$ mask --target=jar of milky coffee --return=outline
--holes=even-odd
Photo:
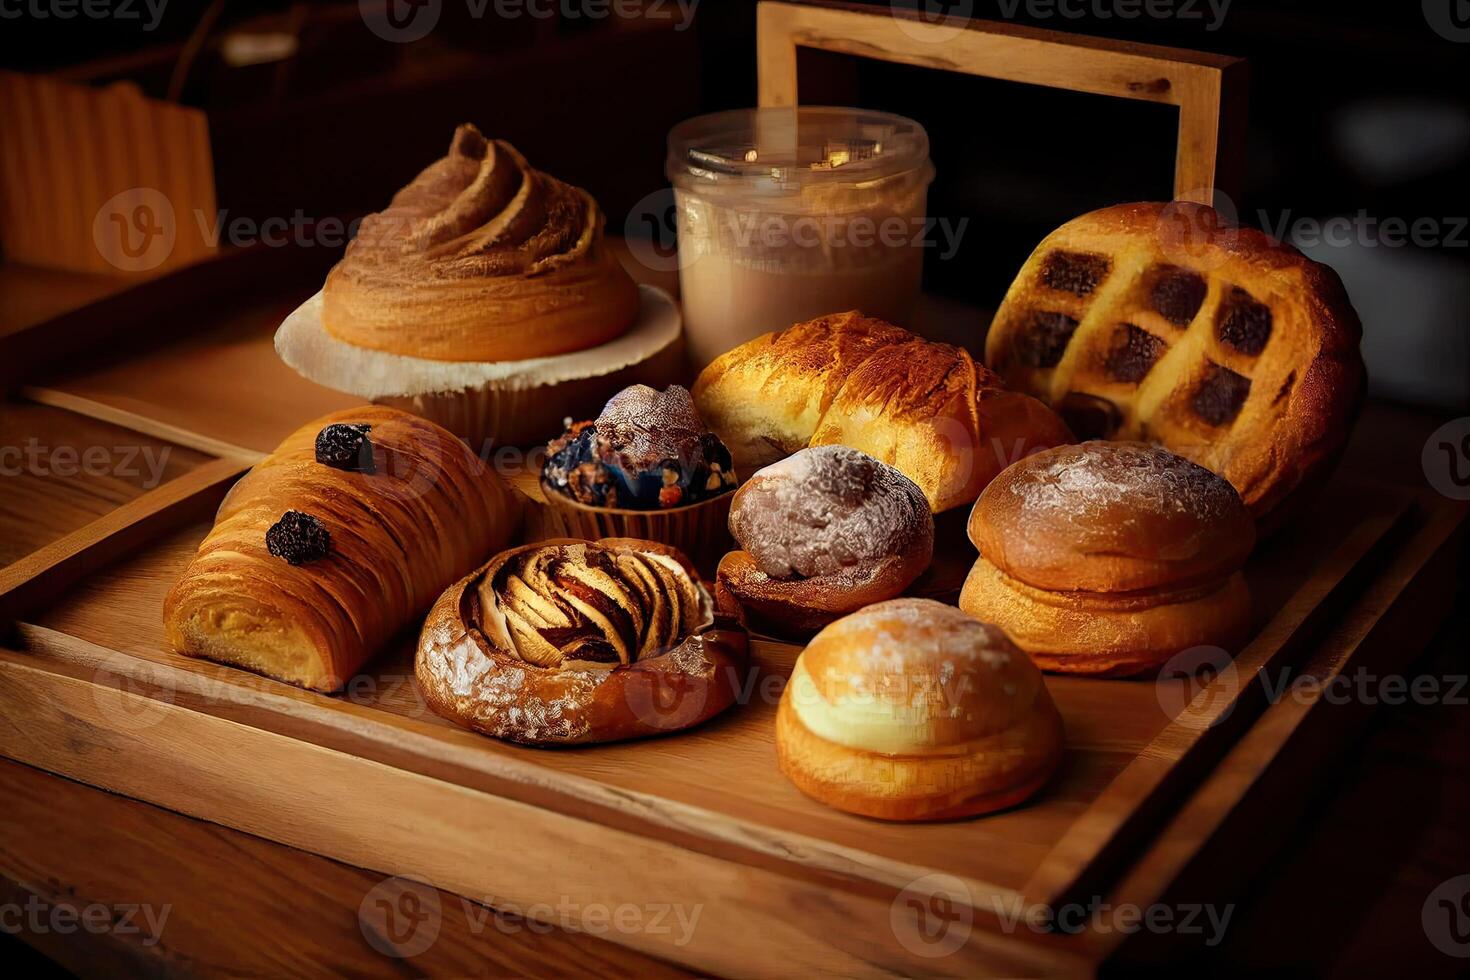
[[[699,117],[679,124],[670,132],[667,173],[675,192],[681,296],[688,349],[697,368],[754,336],[814,317],[854,309],[908,327],[920,286],[926,226],[926,196],[934,171],[929,159],[927,132],[915,121],[892,114],[845,108],[803,106],[794,108],[737,110]]]

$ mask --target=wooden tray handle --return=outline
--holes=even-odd
[[[1246,114],[1247,62],[1235,57],[1068,34],[978,19],[929,20],[911,12],[827,2],[762,2],[758,6],[757,38],[759,105],[766,108],[797,105],[797,48],[805,47],[899,63],[1082,92],[1163,103],[1180,107],[1173,198],[1213,204],[1217,190],[1232,202],[1238,200]]]

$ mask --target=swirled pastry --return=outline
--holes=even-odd
[[[845,613],[901,594],[928,566],[933,552],[934,522],[922,490],[901,472],[859,451],[843,446],[810,447],[758,471],[735,495],[728,523],[739,548],[723,557],[717,573],[717,599],[722,609],[742,615],[750,627],[779,636],[806,638]]]
[[[443,588],[509,541],[518,521],[519,503],[505,483],[462,442],[438,425],[394,409],[366,406],[330,414],[299,429],[237,482],[221,504],[213,527],[165,601],[164,622],[171,645],[178,652],[243,667],[323,692],[338,689],[376,652],[426,609]]]
[[[415,671],[431,707],[446,718],[486,734],[528,744],[565,744],[609,741],[669,732],[696,724],[728,707],[734,700],[746,654],[746,636],[738,626],[714,614],[712,602],[686,558],[672,548],[647,541],[611,538],[595,543],[572,539],[541,542],[508,550],[446,591],[427,617],[420,641]]]
[[[426,358],[463,361],[504,361],[554,355],[597,346],[624,334],[636,317],[639,303],[636,286],[603,242],[603,215],[591,195],[531,167],[508,142],[486,139],[473,125],[457,128],[448,155],[429,166],[395,196],[385,211],[365,217],[353,242],[325,281],[322,321],[329,333],[358,346]]]

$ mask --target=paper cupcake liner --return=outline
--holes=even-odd
[[[398,408],[434,421],[478,449],[488,445],[528,447],[543,445],[563,433],[568,417],[574,421],[596,418],[609,398],[624,388],[639,383],[661,388],[678,380],[683,362],[682,343],[674,342],[647,360],[605,375],[527,388],[506,388],[493,385],[407,396],[383,396],[372,399],[374,403]]]
[[[720,558],[734,546],[727,526],[733,493],[727,492],[717,497],[694,504],[667,510],[651,511],[591,507],[559,494],[547,493],[544,500],[532,500],[526,516],[526,542],[569,536],[595,541],[607,537],[628,537],[655,541],[677,548],[690,558],[706,581],[712,582]]]
[[[508,362],[451,362],[414,357],[357,347],[330,334],[322,322],[323,296],[318,292],[285,318],[275,337],[275,349],[287,364],[310,381],[381,404],[412,412],[438,423],[476,448],[543,445],[564,431],[563,420],[595,418],[609,397],[631,384],[642,383],[661,388],[683,378],[685,365],[680,313],[675,301],[660,289],[640,285],[640,316],[626,334],[606,344],[561,355]]]

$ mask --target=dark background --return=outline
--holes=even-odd
[[[130,0],[140,19],[0,20],[0,65],[100,82],[123,78],[209,111],[221,207],[234,216],[354,216],[373,209],[446,148],[453,125],[467,120],[518,145],[534,163],[595,193],[619,233],[636,202],[663,186],[664,137],[672,123],[701,112],[752,105],[755,99],[754,0],[700,0],[688,27],[671,1],[639,18],[497,17],[495,1],[441,0],[437,27],[416,43],[388,43],[367,30],[357,2],[254,3],[169,0],[151,32],[144,0]],[[1361,214],[1369,224],[1343,241],[1303,248],[1342,273],[1367,327],[1366,350],[1376,395],[1452,409],[1470,406],[1470,293],[1466,179],[1470,172],[1470,45],[1440,36],[1419,0],[1365,4],[1232,0],[1218,22],[1205,0],[1174,0],[1174,17],[1103,17],[1113,0],[1003,3],[997,0],[893,0],[961,11],[1047,28],[1245,56],[1251,61],[1250,125],[1240,221],[1270,229]],[[1047,230],[1085,210],[1119,201],[1166,198],[1170,193],[1176,112],[1171,107],[1070,93],[806,51],[802,61],[802,99],[889,110],[914,117],[929,129],[937,175],[928,206],[932,217],[967,221],[958,254],[946,262],[929,253],[927,289],[993,309],[1024,257]],[[222,42],[235,34],[294,38],[290,56],[256,65],[230,65]],[[1385,244],[1377,223],[1434,219],[1432,242]],[[551,8],[583,0],[531,0]]]
[[[0,68],[57,73],[88,83],[130,79],[154,97],[174,97],[209,111],[220,207],[239,217],[352,217],[377,207],[447,146],[453,127],[464,120],[517,144],[534,163],[595,193],[619,233],[642,197],[663,187],[663,139],[674,122],[702,112],[753,105],[755,98],[754,0],[701,0],[691,29],[655,18],[598,21],[475,18],[463,0],[444,0],[437,30],[414,44],[388,43],[367,30],[355,1],[306,3],[169,1],[155,31],[121,20],[0,18]],[[1252,70],[1246,179],[1238,209],[1242,222],[1256,225],[1364,214],[1372,221],[1435,219],[1437,243],[1387,245],[1372,231],[1310,253],[1341,271],[1366,325],[1365,347],[1377,395],[1463,413],[1470,404],[1470,194],[1470,47],[1437,34],[1419,0],[1359,4],[1234,0],[1216,30],[1204,19],[1029,17],[1024,2],[1015,21],[1040,27],[1245,56]],[[1175,117],[1172,109],[824,55],[802,61],[802,99],[853,104],[912,115],[929,129],[938,176],[930,195],[931,215],[968,224],[959,254],[945,263],[930,254],[925,283],[931,291],[992,308],[1037,240],[1055,225],[1087,209],[1124,200],[1164,198],[1170,193]],[[1344,752],[1342,785],[1311,804],[1320,812],[1361,814],[1358,824],[1284,835],[1275,890],[1243,914],[1210,975],[1226,976],[1258,968],[1370,976],[1394,965],[1395,950],[1373,934],[1416,937],[1417,909],[1402,896],[1423,896],[1439,878],[1463,871],[1464,840],[1421,839],[1413,823],[1445,797],[1466,814],[1463,707],[1383,712],[1365,745]],[[290,56],[249,66],[229,62],[226,38],[289,38]],[[1464,616],[1447,626],[1433,661],[1449,670],[1464,661]],[[0,960],[41,974],[43,962],[19,942],[0,934]],[[976,0],[976,16],[1000,18],[999,0]],[[1419,944],[1404,954],[1407,965],[1434,956]],[[7,14],[35,0],[0,0]],[[1366,878],[1360,866],[1368,855],[1381,858]],[[1427,863],[1435,876],[1413,878]]]

